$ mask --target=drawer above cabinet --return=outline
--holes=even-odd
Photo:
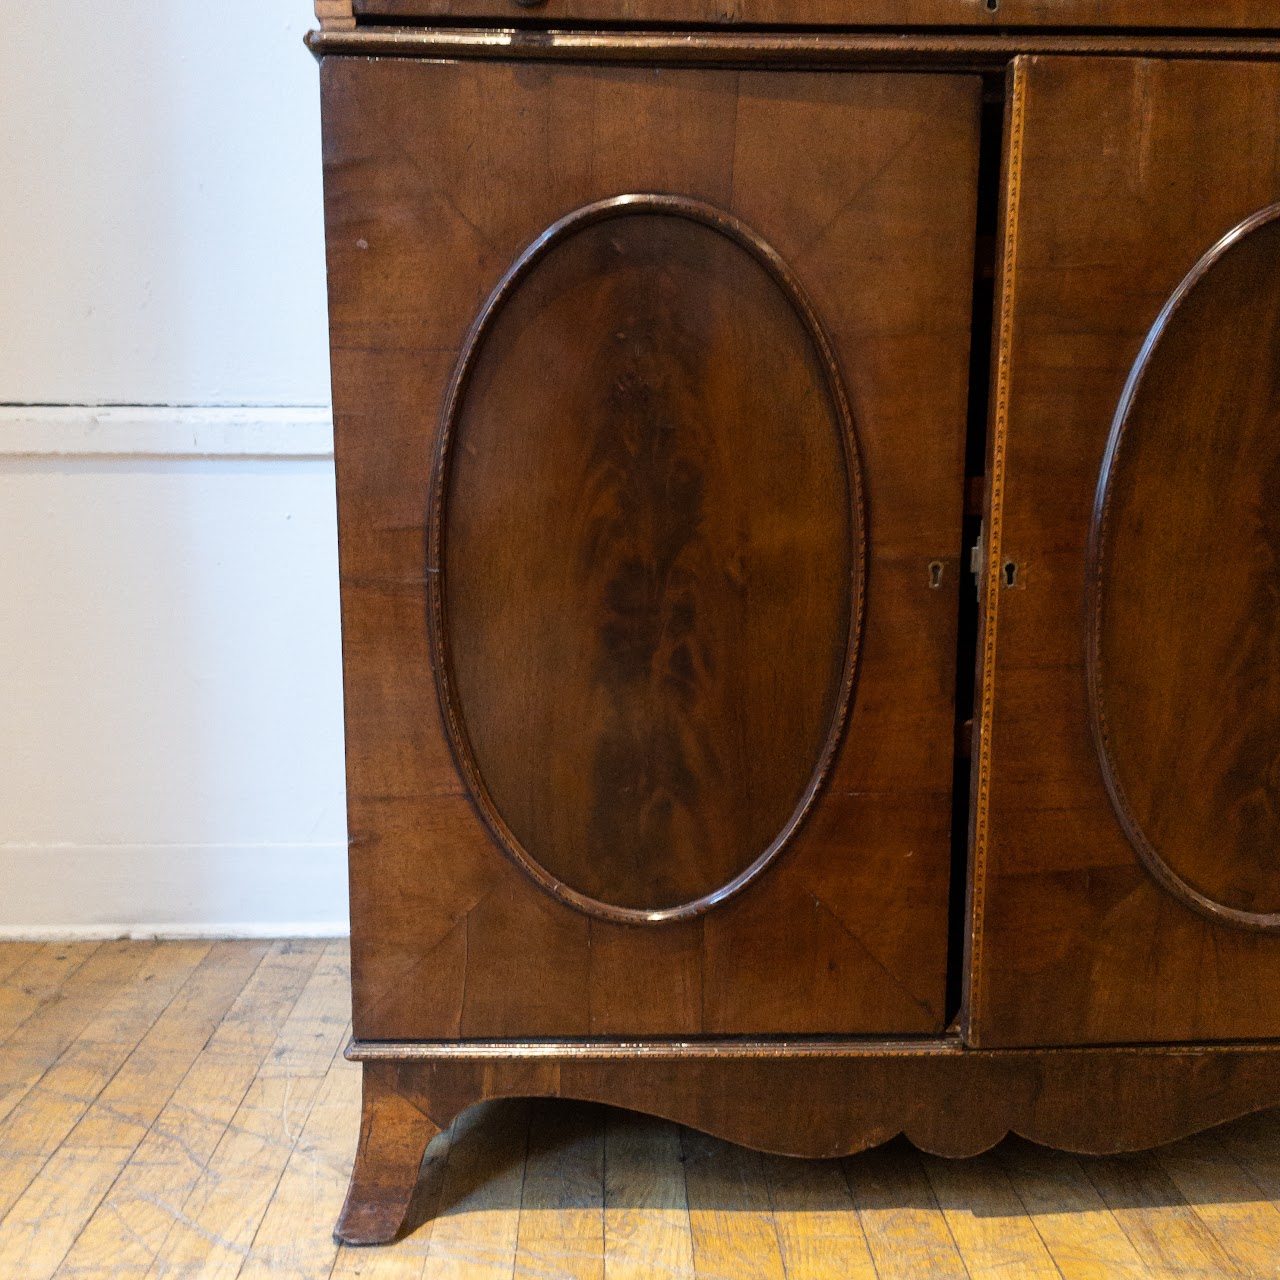
[[[918,29],[923,28],[998,29],[1021,28],[1094,29],[1113,27],[1136,29],[1280,31],[1280,22],[1274,0],[739,0],[728,6],[721,0],[543,0],[353,0],[347,5],[318,0],[317,9],[320,18],[346,12],[371,22],[418,22],[448,18],[564,21],[568,22],[737,25],[786,25]]]

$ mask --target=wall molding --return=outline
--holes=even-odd
[[[0,881],[5,890],[0,909],[0,940],[229,937],[341,937],[347,935],[347,850],[343,843],[306,844],[182,845],[164,844],[0,844]],[[50,901],[58,902],[58,918],[50,919]]]
[[[258,405],[224,406],[159,405],[0,405],[0,458],[110,458],[119,457],[181,459],[226,458],[300,460],[331,460],[333,456],[332,416],[329,407]]]

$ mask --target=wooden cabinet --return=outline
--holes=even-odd
[[[1255,5],[1147,4],[1151,33],[1109,33],[1134,7],[1004,0],[1006,26],[970,0],[861,0],[866,30],[822,30],[823,6],[742,10],[733,30],[556,29],[555,21],[606,16],[585,0],[552,0],[515,27],[495,0],[321,0],[321,63],[351,832],[354,1056],[365,1062],[365,1118],[342,1239],[387,1240],[401,1225],[425,1142],[465,1104],[501,1094],[564,1095],[647,1109],[762,1148],[811,1155],[847,1153],[904,1131],[921,1146],[956,1156],[985,1149],[1009,1130],[1081,1150],[1133,1149],[1280,1099],[1280,718],[1280,43]],[[699,20],[697,4],[662,3],[628,12],[633,21]]]

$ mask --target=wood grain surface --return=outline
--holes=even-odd
[[[845,393],[826,339],[782,261],[746,227],[710,205],[670,196],[628,194],[574,211],[538,239],[500,282],[472,332],[447,399],[433,495],[429,560],[436,671],[453,753],[496,836],[544,886],[576,908],[650,924],[712,906],[764,869],[797,828],[830,767],[851,698],[865,594],[865,519],[860,472]]]
[[[954,713],[953,705],[980,82],[972,77],[661,71],[329,58],[322,65],[351,839],[356,1034],[368,1038],[939,1031],[944,1021]],[[624,192],[659,192],[701,201],[734,216],[780,255],[828,336],[858,426],[867,501],[867,601],[857,689],[842,745],[817,804],[768,873],[699,919],[637,929],[566,907],[505,854],[480,818],[456,769],[439,713],[427,625],[430,470],[445,393],[476,315],[518,255],[560,217]],[[727,543],[746,531],[754,616],[778,618],[785,603],[818,608],[812,588],[847,532],[847,508],[830,482],[802,498],[795,486],[816,471],[801,458],[770,460],[778,438],[805,442],[838,467],[827,389],[801,343],[797,352],[743,354],[722,301],[720,318],[686,353],[727,371],[724,385],[745,396],[746,359],[753,360],[765,409],[740,456],[730,450],[727,417],[706,417],[704,531],[728,580],[702,570],[692,600],[707,655],[731,663],[714,677],[702,675],[720,750],[741,753],[727,725],[751,726],[745,744],[762,741],[765,708],[777,705],[764,677],[766,663],[730,675],[740,637],[732,637],[733,561]],[[820,733],[849,583],[808,617],[769,637],[780,690],[809,707],[777,711],[775,732],[795,747]],[[593,622],[537,621],[595,647],[565,669],[586,672],[607,651],[610,564],[624,544],[606,539],[599,565],[583,566],[581,533],[565,541],[560,571],[584,575],[575,598]],[[756,845],[797,783],[772,752],[752,767],[769,820],[736,817],[713,846],[726,850],[681,895],[718,880]],[[502,663],[472,681],[508,678],[541,716],[552,695],[536,683],[547,656],[527,657],[507,632]],[[454,501],[449,522],[494,518],[510,506],[536,457],[517,439],[502,503],[485,505],[472,480],[471,511]],[[519,751],[542,728],[513,703],[488,738],[491,753]],[[613,658],[598,682],[596,714],[638,715]],[[583,336],[542,370],[532,411],[542,413],[581,351]],[[712,263],[716,289],[747,287],[749,267],[730,244]],[[767,325],[794,324],[777,289],[753,294],[741,306]],[[532,755],[507,765],[510,793],[549,774],[554,760]],[[564,453],[596,439],[588,422],[558,425],[545,447]],[[710,822],[741,784],[701,778]],[[770,513],[789,503],[806,536],[789,550]],[[553,544],[540,527],[510,531],[553,564]],[[769,463],[787,490],[775,497],[756,468]],[[754,708],[726,711],[736,688]],[[591,777],[576,779],[588,817]],[[787,663],[820,663],[820,672],[787,670]],[[644,303],[661,320],[662,294]]]
[[[280,1034],[304,987],[315,971],[324,944],[275,942],[243,985],[229,1008],[132,1151],[125,1144],[86,1160],[81,1152],[81,1168],[118,1159],[113,1180],[97,1200],[77,1198],[43,1224],[53,1243],[70,1244],[59,1266],[64,1273],[92,1275],[96,1272],[139,1280],[149,1274],[186,1203],[206,1176],[207,1167],[268,1054],[277,1048]],[[67,1194],[55,1180],[41,1176],[60,1198]],[[86,1209],[91,1212],[86,1223],[77,1220]],[[240,942],[235,950],[252,950]]]
[[[1206,255],[1182,284],[1153,327],[1116,415],[1095,501],[1090,550],[1089,673],[1093,727],[1113,806],[1129,840],[1164,886],[1212,920],[1280,931],[1280,530],[1280,204],[1249,218]]]
[[[1149,873],[1112,809],[1090,731],[1085,584],[1092,513],[1114,415],[1147,334],[1181,281],[1221,236],[1280,197],[1280,69],[1273,65],[1026,59],[1015,69],[1006,144],[1006,258],[1016,277],[1005,291],[989,475],[999,505],[986,600],[989,638],[982,748],[992,756],[976,794],[969,1028],[971,1041],[988,1046],[1244,1038],[1280,1034],[1280,940],[1208,920]],[[1184,872],[1234,904],[1270,903],[1265,834],[1275,755],[1274,572],[1267,568],[1275,503],[1263,490],[1275,465],[1273,313],[1277,303],[1274,240],[1255,240],[1249,278],[1208,275],[1194,305],[1216,309],[1218,330],[1166,361],[1155,353],[1156,376],[1176,381],[1178,404],[1136,402],[1143,475],[1122,466],[1115,480],[1126,546],[1101,564],[1102,652],[1125,664],[1103,694],[1124,718],[1116,754],[1156,834]],[[1193,655],[1202,642],[1217,679]]]

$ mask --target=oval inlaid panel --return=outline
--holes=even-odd
[[[445,408],[431,526],[432,616],[441,699],[457,761],[496,837],[544,887],[582,909],[618,918],[653,921],[694,913],[741,887],[775,855],[802,820],[834,752],[852,685],[863,585],[861,492],[847,406],[830,350],[805,300],[777,255],[734,219],[708,206],[671,196],[627,196],[586,207],[553,226],[512,267],[474,326]]]
[[[1090,554],[1090,695],[1100,759],[1117,814],[1135,848],[1164,886],[1213,918],[1262,929],[1280,929],[1280,205],[1244,222],[1209,253],[1174,294],[1147,340],[1116,417],[1098,489]]]

